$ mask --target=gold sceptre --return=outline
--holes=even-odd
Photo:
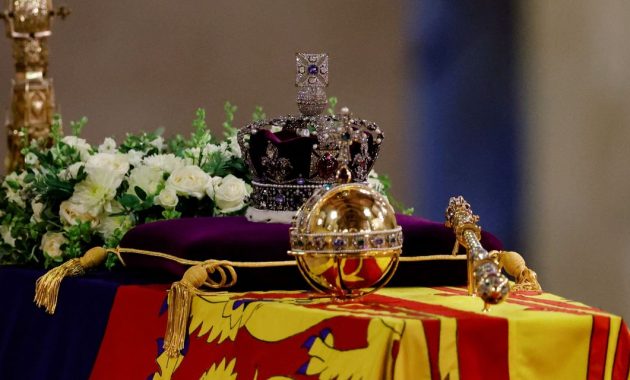
[[[56,10],[53,9],[52,0],[6,0],[8,6],[0,16],[5,21],[7,37],[12,38],[12,49],[15,62],[15,76],[12,82],[12,95],[10,117],[8,115],[6,124],[8,131],[8,155],[5,160],[5,165],[8,172],[18,169],[23,163],[21,152],[25,141],[37,140],[46,146],[49,142],[50,127],[55,109],[54,94],[52,80],[47,77],[48,63],[48,38],[52,33],[52,19],[55,15],[64,19],[69,13],[68,8],[62,6]]]
[[[446,210],[446,226],[454,230],[456,237],[456,242],[453,252],[457,252],[459,245],[465,246],[467,253],[468,288],[468,294],[472,296],[479,296],[484,302],[483,311],[489,311],[489,305],[494,305],[501,302],[507,297],[509,290],[509,282],[507,277],[502,274],[497,255],[492,255],[480,244],[481,229],[478,225],[479,217],[473,214],[470,205],[462,196],[450,198],[449,204]]]

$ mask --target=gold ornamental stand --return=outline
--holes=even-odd
[[[7,37],[12,39],[12,51],[15,64],[15,76],[12,81],[11,102],[10,113],[7,117],[6,125],[8,134],[8,154],[4,161],[7,172],[14,171],[23,165],[23,159],[21,149],[26,141],[39,140],[44,146],[49,143],[50,128],[55,108],[54,94],[52,80],[47,76],[48,66],[48,37],[51,36],[52,18],[57,15],[63,19],[70,13],[66,6],[53,10],[52,0],[6,0],[7,7],[0,16],[5,22]]]

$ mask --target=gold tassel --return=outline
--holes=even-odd
[[[107,258],[107,250],[101,247],[96,247],[87,251],[83,257],[71,259],[59,266],[52,269],[36,280],[34,301],[38,307],[42,307],[50,314],[54,314],[56,308],[59,290],[61,282],[65,277],[71,277],[83,275],[86,270],[100,265]]]
[[[192,302],[192,299],[196,292],[208,279],[208,273],[205,264],[200,264],[191,267],[185,272],[181,281],[173,283],[168,295],[168,316],[167,327],[163,347],[166,353],[170,357],[177,357],[184,346]]]
[[[506,272],[515,278],[515,284],[511,290],[514,291],[533,291],[542,293],[542,289],[537,279],[537,273],[526,266],[526,263],[522,256],[516,252],[510,251],[493,251],[490,253],[498,255],[500,266],[504,268]]]

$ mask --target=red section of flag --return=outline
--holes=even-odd
[[[440,380],[441,378],[439,368],[439,355],[440,333],[440,319],[423,319],[422,322],[424,330],[428,351],[430,367],[431,367],[431,380]]]
[[[457,309],[441,305],[421,302],[413,300],[409,300],[376,294],[371,294],[361,299],[361,304],[367,309],[372,309],[376,306],[392,312],[402,312],[405,308],[404,312],[413,315],[408,311],[416,311],[425,314],[426,317],[439,316],[457,318],[481,318],[479,319],[494,318],[486,315]]]
[[[207,336],[197,337],[197,333],[193,332],[190,336],[188,350],[180,366],[173,376],[173,380],[197,379],[215,363],[219,363],[224,357],[227,364],[236,357],[234,373],[238,374],[238,378],[249,379],[265,379],[275,376],[284,376],[294,379],[318,379],[317,375],[308,376],[300,372],[301,368],[305,370],[310,359],[309,350],[315,340],[320,339],[323,343],[329,334],[333,335],[334,344],[328,347],[332,350],[357,349],[367,347],[367,330],[370,320],[365,318],[343,317],[333,317],[297,334],[276,342],[269,342],[261,341],[252,336],[246,328],[242,328],[238,331],[235,342],[228,339],[220,343],[207,343]],[[270,324],[282,322],[269,321]]]
[[[343,316],[335,316],[297,334],[276,342],[261,341],[252,336],[246,328],[241,328],[237,334],[236,341],[226,340],[221,343],[207,343],[207,336],[197,337],[197,332],[193,332],[186,343],[184,360],[173,375],[173,380],[198,378],[214,364],[219,364],[224,357],[227,364],[236,357],[234,372],[243,378],[253,378],[257,370],[259,379],[282,375],[297,379],[309,379],[318,377],[302,374],[306,369],[310,358],[309,349],[317,339],[325,343],[328,335],[332,334],[334,343],[328,348],[341,351],[364,348],[368,345],[367,334],[370,318]],[[162,351],[161,346],[166,327],[167,314],[166,309],[166,286],[120,286],[118,290],[110,315],[106,332],[90,378],[94,380],[118,378],[147,379],[160,370],[155,360]],[[268,323],[283,323],[279,320]]]
[[[589,349],[588,373],[587,378],[589,380],[600,380],[604,378],[609,335],[610,329],[610,317],[604,316],[594,315],[591,332],[591,337]]]
[[[457,320],[457,341],[460,376],[461,380],[473,380],[477,379],[484,380],[490,379],[497,380],[509,380],[508,335],[508,319],[485,316],[485,318],[463,318]]]
[[[158,344],[157,339],[164,336],[167,313],[159,314],[166,299],[166,285],[155,286],[119,286],[110,315],[106,331],[90,379],[94,380],[122,378],[137,379],[145,379],[159,369],[155,361],[158,351]]]
[[[630,332],[626,324],[622,321],[619,332],[614,363],[612,377],[613,380],[627,380],[630,375]]]
[[[597,308],[582,305],[578,305],[574,303],[568,301],[564,301],[550,300],[539,297],[531,296],[517,293],[510,293],[508,300],[521,300],[526,301],[533,302],[563,309],[569,309],[578,311],[582,311],[587,313],[594,312],[601,312],[601,310]]]

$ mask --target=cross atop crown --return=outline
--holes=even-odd
[[[324,53],[320,54],[302,53],[296,53],[296,87],[303,87],[309,86],[318,87],[328,87],[328,55]]]

